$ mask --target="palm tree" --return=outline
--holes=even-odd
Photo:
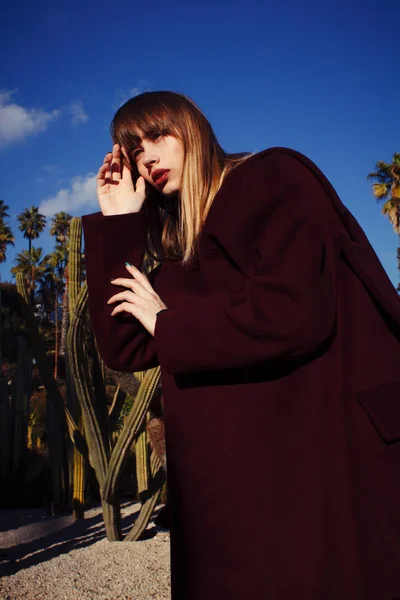
[[[386,163],[381,160],[376,163],[376,171],[369,174],[367,178],[376,181],[373,185],[373,193],[378,201],[385,200],[382,210],[383,214],[387,215],[393,226],[395,232],[400,235],[400,153],[393,153],[392,163]]]
[[[20,224],[19,228],[23,233],[24,238],[27,238],[29,242],[28,249],[29,257],[31,254],[32,244],[32,240],[37,239],[44,229],[46,225],[46,217],[39,212],[39,207],[32,206],[24,210],[17,218]]]
[[[7,211],[9,210],[9,206],[5,204],[6,203],[2,200],[0,200],[0,220],[2,220],[7,217],[9,217],[9,215]]]
[[[14,246],[15,239],[13,235],[10,227],[0,218],[0,263],[5,262],[6,260],[7,246],[11,245]]]
[[[68,294],[68,241],[69,237],[70,223],[72,216],[63,211],[62,212],[56,213],[52,221],[50,232],[56,239],[56,241],[60,243],[61,247],[65,254],[65,259],[63,265],[63,275],[65,279],[64,293],[62,301],[62,315],[61,332],[60,353],[61,357],[65,355],[66,338],[69,319]]]
[[[54,374],[54,378],[57,379],[58,369],[59,346],[58,319],[58,310],[60,303],[60,297],[63,293],[64,289],[64,281],[63,277],[65,268],[64,266],[67,260],[67,250],[60,245],[56,245],[55,249],[47,258],[47,267],[44,279],[44,284],[53,297],[53,301],[55,320],[55,351]]]
[[[51,222],[50,234],[55,237],[57,242],[59,242],[62,246],[66,247],[68,238],[69,237],[70,223],[72,216],[67,213],[63,211],[55,214]]]
[[[10,245],[14,246],[15,239],[9,226],[5,221],[5,218],[9,217],[8,212],[9,208],[2,199],[0,201],[0,263],[5,262],[6,260],[6,256],[7,246]]]
[[[375,170],[366,177],[375,181],[373,185],[373,193],[378,201],[383,200],[385,201],[382,209],[382,213],[387,216],[392,224],[394,230],[400,237],[400,153],[394,153],[392,159],[392,163],[387,163],[381,160],[376,162]],[[400,274],[400,245],[397,250],[398,269]],[[400,294],[400,283],[396,289]]]
[[[25,250],[15,256],[15,266],[11,269],[11,273],[14,275],[22,272],[26,278],[29,288],[31,296],[33,297],[35,290],[37,280],[43,277],[46,270],[47,262],[47,256],[43,256],[43,249],[41,248],[31,247],[31,253]]]

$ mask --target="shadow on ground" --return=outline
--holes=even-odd
[[[0,577],[14,574],[21,570],[47,561],[76,549],[87,547],[105,538],[105,529],[101,511],[99,508],[95,515],[73,523],[71,516],[63,516],[49,517],[41,510],[11,511],[1,511],[0,518],[0,533],[21,528],[21,539],[29,537],[34,538],[13,546],[3,545],[8,535],[0,534]],[[137,509],[125,515],[122,511],[121,527],[124,536],[130,531],[139,513],[140,505],[137,505]],[[151,521],[140,540],[148,539],[156,535],[158,530]],[[33,527],[31,536],[24,534],[24,529]],[[158,511],[154,512],[153,519],[157,516]]]

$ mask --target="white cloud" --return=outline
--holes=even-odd
[[[96,189],[96,174],[89,174],[85,177],[76,176],[72,181],[69,188],[64,188],[58,191],[56,195],[42,201],[39,208],[40,212],[47,217],[52,217],[56,212],[64,211],[72,214],[81,212],[87,209],[98,208],[98,203]]]
[[[77,125],[86,122],[89,118],[87,114],[81,101],[72,101],[69,106],[69,112],[71,119],[72,125]]]
[[[116,110],[132,97],[136,96],[145,92],[151,91],[151,88],[146,80],[139,80],[136,85],[128,90],[124,89],[119,89],[115,90],[114,95],[115,100],[113,106],[114,109]]]
[[[45,130],[50,122],[54,121],[60,114],[60,110],[55,110],[48,112],[41,109],[29,109],[12,102],[12,95],[18,90],[4,91],[0,92],[0,145],[4,145],[25,139],[27,137],[38,133]]]

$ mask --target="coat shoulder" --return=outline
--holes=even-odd
[[[315,184],[315,173],[319,170],[306,156],[292,149],[281,147],[272,147],[251,155],[243,162],[232,170],[228,175],[222,185],[219,194],[223,195],[228,194],[232,199],[245,193],[247,198],[261,196],[267,198],[272,196],[278,190],[289,193],[295,189],[305,189],[311,184]]]
[[[293,172],[293,169],[308,170],[305,166],[306,162],[311,163],[307,157],[297,151],[283,147],[272,147],[251,155],[231,172],[227,178],[235,179],[257,176],[257,175],[266,177],[283,173]]]
[[[296,151],[286,148],[274,147],[249,156],[246,160],[236,167],[228,174],[215,198],[211,212],[217,214],[222,213],[228,209],[231,215],[236,213],[242,215],[248,211],[252,212],[255,218],[274,209],[277,202],[282,203],[282,199],[290,204],[296,196],[307,198],[307,191],[314,188],[316,181],[311,161]]]

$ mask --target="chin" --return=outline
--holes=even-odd
[[[177,194],[178,190],[177,186],[175,185],[169,185],[169,183],[167,183],[167,185],[161,191],[162,194],[166,196],[171,196]]]

